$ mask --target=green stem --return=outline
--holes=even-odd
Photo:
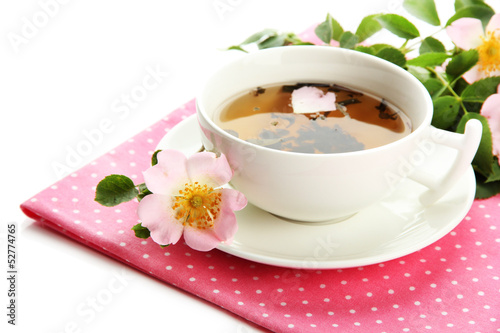
[[[451,95],[455,97],[458,102],[463,110],[464,114],[467,114],[468,112],[466,109],[462,99],[454,90],[449,81],[442,77],[442,75],[435,70],[436,69],[430,67],[426,67],[427,70],[434,74],[437,78],[443,85],[451,94]]]
[[[410,51],[419,44],[420,44],[426,39],[421,37],[420,36],[419,40],[418,40],[406,48],[406,50]],[[444,27],[439,27],[441,28],[428,36],[425,38],[429,37],[432,37],[437,34],[444,30],[446,28]],[[407,40],[404,45],[405,46],[408,41],[409,40]]]

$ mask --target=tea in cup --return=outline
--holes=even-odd
[[[480,141],[482,129],[480,122],[475,120],[468,121],[464,135],[437,129],[431,126],[433,103],[426,89],[411,73],[389,62],[361,52],[328,46],[289,46],[263,50],[248,54],[221,67],[207,80],[196,100],[198,122],[202,133],[202,143],[207,150],[225,154],[235,173],[230,184],[245,195],[250,203],[273,214],[292,220],[311,222],[342,220],[389,195],[403,178],[412,178],[430,189],[419,198],[424,205],[430,205],[444,195],[470,166]],[[457,150],[456,156],[448,165],[449,172],[437,180],[420,169],[421,160],[434,145],[443,145]]]

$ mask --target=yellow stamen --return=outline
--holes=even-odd
[[[498,34],[497,36],[498,28],[497,30],[488,32],[486,37],[481,37],[483,42],[477,49],[479,53],[479,61],[478,63],[480,71],[488,75],[496,71],[500,70],[500,40]]]
[[[214,189],[206,185],[201,185],[197,182],[184,184],[184,189],[179,190],[178,195],[174,196],[174,200],[172,206],[175,212],[175,217],[182,222],[184,226],[189,226],[201,229],[213,228],[214,224],[213,221],[216,219],[220,211],[219,205],[221,201],[222,194],[218,191],[214,191]]]

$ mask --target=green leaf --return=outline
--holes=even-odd
[[[142,183],[137,186],[139,190],[139,195],[138,193],[137,197],[139,201],[143,199],[146,196],[153,193],[147,188],[147,187],[145,183]]]
[[[438,128],[447,129],[452,126],[455,122],[459,112],[460,104],[455,97],[451,96],[441,96],[434,100],[434,111],[432,121],[432,125]]]
[[[487,183],[493,182],[500,181],[500,167],[498,159],[495,156],[492,165],[492,172],[487,179],[486,182]]]
[[[365,40],[374,34],[382,29],[382,25],[375,19],[379,14],[373,14],[375,15],[370,15],[363,18],[358,27],[355,33],[356,36],[358,36],[359,40],[358,42],[361,42]]]
[[[150,232],[148,228],[144,227],[143,227],[141,223],[135,225],[130,229],[133,230],[135,232],[135,236],[142,239],[146,239],[150,237]]]
[[[242,46],[236,45],[234,45],[229,47],[228,46],[227,50],[236,50],[245,52],[249,52],[241,47]]]
[[[286,40],[286,36],[284,35],[275,35],[277,36],[272,36],[258,43],[257,44],[258,48],[260,49],[264,49],[281,46],[285,45]]]
[[[450,57],[448,54],[439,52],[428,52],[430,53],[426,53],[422,54],[415,58],[411,59],[407,61],[408,65],[423,67],[433,67],[442,65],[445,60]]]
[[[153,166],[157,164],[158,162],[157,156],[160,151],[161,153],[161,150],[156,150],[153,154],[151,160],[151,165]]]
[[[438,40],[432,37],[426,37],[422,42],[419,49],[419,53],[422,54],[432,52],[439,52],[443,53],[446,52],[445,46]]]
[[[440,22],[439,18],[434,1],[435,0],[404,0],[403,5],[404,9],[406,9],[409,13],[418,18],[430,24],[435,26],[439,26]]]
[[[491,8],[491,7],[484,2],[484,0],[455,0],[455,5],[454,3],[455,11],[457,11],[465,7],[474,6],[481,6],[492,9]]]
[[[476,173],[476,191],[475,198],[478,199],[484,199],[492,197],[500,193],[500,181],[490,182],[486,182],[486,178],[481,175]]]
[[[359,45],[355,47],[354,50],[365,53],[372,55],[375,55],[375,52],[371,47]]]
[[[413,39],[420,36],[418,29],[409,21],[405,18],[401,16],[394,14],[384,14],[376,17],[376,19],[382,26],[384,28],[388,30],[399,37],[409,40],[409,39]]]
[[[277,31],[274,29],[265,29],[263,30],[255,33],[250,36],[239,45],[245,45],[259,42],[272,36],[273,36],[277,35]]]
[[[456,13],[447,21],[446,26],[448,26],[455,21],[461,18],[466,17],[470,17],[479,19],[482,23],[483,27],[485,28],[491,18],[495,13],[493,9],[492,10],[489,6],[475,5],[464,7],[456,11]]]
[[[430,78],[423,82],[423,83],[429,93],[433,99],[440,96],[446,89],[446,87],[443,83],[443,82],[437,79],[433,78]]]
[[[478,150],[472,162],[472,164],[476,170],[486,177],[488,177],[492,172],[492,164],[493,160],[492,147],[492,138],[490,129],[488,123],[487,119],[483,116],[477,113],[469,112],[463,116],[458,125],[456,132],[459,133],[464,133],[465,125],[468,120],[473,119],[477,119],[481,121],[483,127],[482,132],[482,136]]]
[[[325,21],[319,24],[315,29],[315,33],[324,43],[329,44],[332,39],[339,41],[340,38],[344,31],[340,24],[328,13]]]
[[[408,72],[415,76],[420,82],[424,83],[430,79],[432,78],[431,73],[426,69],[421,67],[413,66],[407,66],[408,68],[407,67]]]
[[[377,53],[383,49],[386,48],[394,48],[393,46],[389,44],[378,43],[370,46],[371,49],[376,53]]]
[[[355,47],[358,42],[359,38],[356,35],[349,31],[345,31],[340,38],[339,42],[339,46],[343,48],[352,49]]]
[[[470,50],[461,52],[458,54],[452,57],[450,61],[446,67],[446,72],[450,78],[450,82],[460,77],[468,71],[475,65],[478,63],[479,57],[477,50],[472,49]]]
[[[462,93],[461,96],[464,102],[475,103],[483,103],[491,94],[495,94],[497,92],[497,88],[500,83],[500,77],[491,77],[479,80],[466,87]]]
[[[406,59],[404,54],[399,50],[395,48],[391,47],[387,47],[382,49],[378,52],[375,55],[380,58],[384,59],[404,68],[406,64]]]
[[[97,186],[96,189],[95,201],[105,206],[110,207],[115,206],[121,203],[129,201],[133,199],[137,196],[138,192],[132,180],[126,176],[120,175],[110,175],[101,180]]]

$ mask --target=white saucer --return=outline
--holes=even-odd
[[[404,181],[391,196],[339,223],[305,224],[291,222],[266,212],[250,204],[241,211],[236,212],[239,229],[231,245],[221,244],[218,249],[227,253],[256,262],[285,267],[303,269],[334,269],[370,265],[401,257],[419,250],[435,242],[447,234],[462,221],[473,203],[475,191],[475,177],[472,166],[451,191],[435,204],[428,207],[421,206],[416,198],[425,190],[422,186],[409,180]],[[159,143],[158,149],[177,149],[182,151],[188,156],[201,149],[200,132],[195,114],[175,126]]]

